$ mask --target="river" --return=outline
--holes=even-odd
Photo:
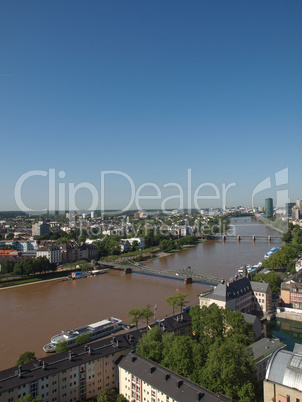
[[[26,351],[35,352],[37,359],[45,355],[42,348],[56,333],[100,320],[112,316],[120,318],[129,323],[128,311],[133,308],[142,308],[150,303],[152,309],[157,305],[156,318],[162,318],[172,313],[171,308],[166,306],[165,298],[180,292],[189,294],[188,298],[189,304],[196,304],[198,300],[198,294],[207,287],[197,283],[185,286],[182,280],[172,279],[164,279],[159,277],[136,274],[125,275],[119,271],[111,271],[96,277],[63,282],[51,281],[0,290],[0,303],[1,307],[0,316],[0,349],[1,353],[0,370],[15,365],[20,354]],[[263,259],[264,254],[272,247],[267,241],[259,240],[254,243],[250,240],[243,240],[239,243],[233,240],[228,240],[224,243],[220,241],[208,241],[175,254],[148,262],[148,266],[164,269],[178,269],[190,266],[194,269],[204,273],[226,278],[234,275],[240,266],[247,264],[253,264]],[[239,219],[235,223],[236,234],[274,235],[281,235],[271,229],[253,221]],[[280,242],[274,241],[273,245],[280,246]]]

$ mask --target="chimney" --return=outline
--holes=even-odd
[[[18,368],[18,377],[21,378],[22,376],[22,365],[19,365]]]
[[[179,381],[178,380],[176,384],[177,388],[180,388],[182,386],[183,382],[184,381],[180,380]]]
[[[44,360],[42,363],[42,370],[45,370],[46,368],[46,364]]]
[[[136,356],[132,356],[131,358],[131,362],[134,363],[137,359],[137,357]]]
[[[150,374],[152,374],[156,369],[156,367],[152,366],[150,369]]]
[[[69,361],[72,361],[72,353],[69,349],[68,353],[68,357]]]
[[[197,395],[197,400],[196,398],[197,402],[201,400],[203,398],[204,394],[203,392],[199,392]]]
[[[88,354],[91,355],[92,354],[92,350],[90,346],[88,348]]]

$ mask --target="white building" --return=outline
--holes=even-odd
[[[60,248],[56,246],[50,246],[48,247],[43,247],[37,250],[36,257],[44,257],[44,256],[48,259],[50,263],[61,263],[62,261],[62,253]]]
[[[32,236],[41,236],[49,233],[49,225],[44,222],[40,221],[32,225]]]

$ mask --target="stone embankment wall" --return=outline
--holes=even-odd
[[[277,310],[276,317],[279,318],[287,319],[295,321],[299,321],[302,322],[302,310],[287,308],[278,308]]]

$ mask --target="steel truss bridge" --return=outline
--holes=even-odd
[[[122,270],[126,272],[127,269],[134,273],[139,273],[143,274],[156,276],[171,279],[180,279],[192,278],[196,282],[204,284],[214,285],[215,286],[224,279],[207,274],[202,273],[193,269],[190,267],[174,270],[161,270],[149,267],[139,262],[129,259],[128,260],[118,261],[100,261],[98,262],[108,269]]]

